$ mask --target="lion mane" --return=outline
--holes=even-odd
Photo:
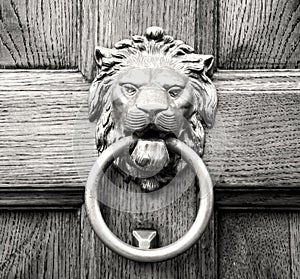
[[[193,133],[193,143],[186,142],[189,146],[194,146],[195,151],[202,156],[204,141],[204,133],[203,124],[210,128],[213,125],[215,117],[217,104],[217,98],[216,89],[207,75],[213,63],[213,56],[207,55],[195,54],[193,48],[180,40],[176,40],[171,36],[165,35],[163,29],[156,27],[148,27],[144,36],[135,35],[130,39],[122,40],[116,43],[112,49],[97,47],[95,53],[95,59],[100,71],[92,83],[89,94],[88,102],[89,112],[89,121],[97,120],[96,135],[96,143],[98,151],[100,153],[119,138],[114,132],[114,120],[111,113],[112,105],[110,97],[111,92],[115,79],[118,74],[131,68],[157,68],[166,67],[171,68],[183,75],[188,76],[194,91],[196,97],[196,101],[193,107],[193,115],[189,120]]]

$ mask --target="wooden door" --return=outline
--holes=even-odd
[[[299,158],[299,140],[300,74],[299,69],[300,43],[300,5],[298,0],[287,1],[203,0],[164,1],[38,0],[3,0],[0,4],[0,150],[1,161],[0,192],[0,278],[228,278],[300,278],[300,271]],[[89,169],[97,156],[93,137],[94,124],[88,122],[86,100],[91,79],[96,74],[93,53],[96,45],[110,47],[114,42],[135,34],[141,34],[151,25],[161,26],[171,35],[192,45],[198,53],[214,54],[216,72],[213,79],[218,91],[219,102],[218,107],[219,117],[215,127],[207,132],[205,161],[215,180],[215,212],[205,233],[197,244],[181,256],[163,263],[143,264],[130,261],[118,256],[105,247],[94,234],[88,221],[83,203],[84,185]],[[103,211],[109,227],[121,238],[130,242],[132,228],[151,225],[159,230],[160,244],[167,244],[179,238],[190,226],[197,210],[196,187],[190,187],[174,202],[155,211],[140,213],[123,211],[103,205]],[[135,205],[117,196],[111,200],[127,208]],[[123,179],[111,175],[123,187],[128,187]],[[170,191],[167,195],[177,194]]]

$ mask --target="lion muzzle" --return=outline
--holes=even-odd
[[[165,143],[165,140],[170,137],[177,137],[181,128],[180,121],[172,111],[166,110],[160,112],[153,118],[148,114],[142,113],[136,108],[130,111],[125,121],[126,135],[134,135],[138,140],[131,154],[131,158],[136,168],[147,173],[151,171],[151,175],[156,172],[157,173],[167,166],[170,161],[170,155]]]
[[[180,130],[182,120],[172,109],[166,91],[162,89],[153,86],[149,86],[141,89],[139,94],[135,101],[135,106],[130,108],[127,112],[124,122],[125,125],[126,135],[133,135],[138,139],[137,143],[131,154],[131,159],[135,166],[140,172],[144,172],[150,175],[157,173],[167,166],[170,161],[170,156],[165,143],[165,139],[169,137],[177,137]]]

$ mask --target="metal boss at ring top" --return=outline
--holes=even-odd
[[[165,260],[174,257],[188,249],[199,239],[206,227],[212,212],[213,204],[213,188],[210,176],[201,158],[203,150],[204,138],[203,124],[209,127],[213,126],[217,105],[217,97],[215,87],[207,76],[213,62],[213,56],[196,54],[193,48],[183,42],[165,34],[160,27],[149,27],[144,36],[135,35],[130,39],[123,40],[115,44],[112,49],[97,47],[95,53],[95,58],[100,71],[91,85],[89,97],[89,121],[97,120],[96,133],[96,142],[99,156],[90,172],[86,187],[85,200],[88,216],[94,230],[103,243],[118,254],[133,260],[145,262],[153,262]],[[151,249],[151,241],[156,234],[150,230],[137,230],[133,232],[139,244],[139,248],[127,244],[115,236],[106,225],[101,213],[98,201],[99,194],[98,186],[107,168],[112,164],[140,185],[142,190],[148,192],[157,190],[167,184],[187,163],[191,165],[195,172],[199,181],[200,189],[200,204],[196,218],[190,229],[177,241],[165,247]]]

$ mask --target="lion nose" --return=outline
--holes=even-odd
[[[136,107],[145,112],[151,114],[159,113],[160,111],[167,110],[169,106],[168,103],[167,96],[166,98],[165,93],[163,90],[151,88],[146,88],[142,90],[141,90],[139,95],[137,98],[136,103]]]
[[[137,104],[137,107],[141,110],[142,110],[147,113],[154,114],[168,109],[168,105],[167,104],[163,104],[154,102],[150,103],[144,104]]]

